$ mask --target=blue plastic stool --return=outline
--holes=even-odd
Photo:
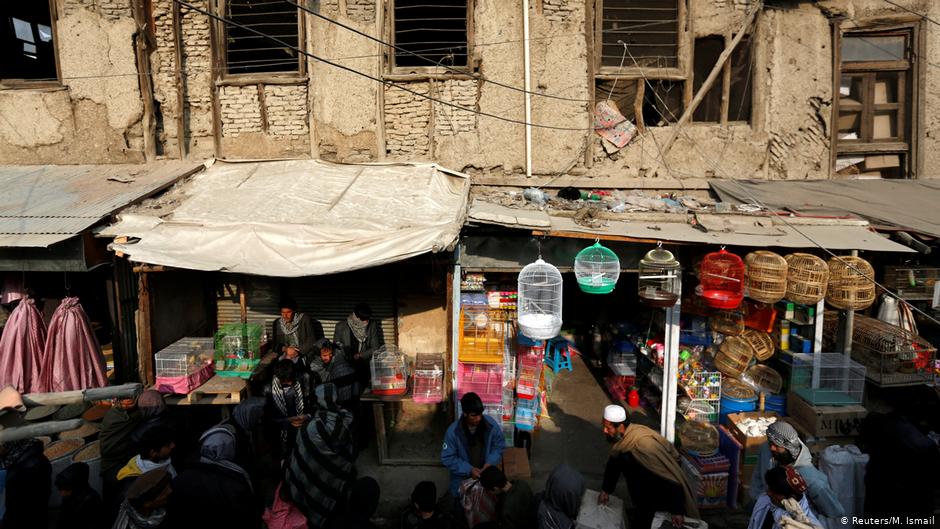
[[[549,367],[557,374],[560,370],[565,369],[569,371],[573,371],[573,367],[571,361],[571,354],[568,348],[567,340],[560,338],[550,339],[546,344],[545,353],[545,364]]]

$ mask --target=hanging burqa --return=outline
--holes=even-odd
[[[66,297],[56,309],[50,322],[45,347],[43,377],[47,385],[47,391],[57,392],[107,386],[107,380],[103,356],[89,320],[77,297]]]
[[[43,319],[32,298],[22,298],[6,322],[0,342],[0,387],[11,385],[21,393],[40,392],[48,391],[42,379],[43,358],[46,336],[46,329]]]

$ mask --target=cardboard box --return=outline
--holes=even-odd
[[[895,126],[896,121],[895,116],[892,112],[888,114],[877,114],[873,116],[873,128],[872,139],[887,139],[896,137]]]
[[[842,437],[855,436],[859,434],[861,423],[868,413],[864,407],[858,405],[838,406],[814,406],[797,395],[791,392],[787,398],[787,411],[791,419],[796,422],[803,431],[815,437]]]
[[[882,104],[893,103],[896,101],[888,101],[888,80],[876,80],[874,87],[874,104]]]
[[[900,167],[900,156],[895,154],[893,155],[873,155],[865,156],[864,161],[864,166],[866,170],[879,170],[887,168],[895,168]]]
[[[759,453],[762,446],[768,442],[766,436],[756,437],[749,437],[736,425],[741,421],[746,418],[773,417],[780,418],[778,414],[774,412],[748,412],[732,413],[728,415],[728,430],[743,447],[743,463],[746,464],[756,462],[756,457]]]
[[[503,471],[506,477],[510,482],[518,479],[531,479],[531,472],[527,453],[525,448],[506,448],[503,453]]]

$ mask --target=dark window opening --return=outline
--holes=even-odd
[[[678,68],[679,20],[679,11],[678,0],[603,0],[600,25],[599,65],[603,68],[635,67],[652,68]]]
[[[622,115],[629,120],[634,121],[635,115],[635,103],[637,95],[637,80],[615,80],[603,79],[596,81],[596,89],[595,96],[597,101],[605,100],[609,100],[614,103]]]
[[[728,102],[726,120],[733,122],[749,122],[751,117],[751,84],[752,66],[751,45],[749,39],[746,35],[732,53],[724,68],[730,69],[730,83],[727,88]],[[726,42],[725,38],[717,36],[711,36],[696,39],[695,44],[693,64],[693,92],[697,93],[714,67],[725,48]],[[723,72],[719,78],[713,85],[693,114],[693,120],[697,122],[723,122],[722,95],[726,78]]]
[[[300,46],[298,8],[283,0],[226,0],[225,5],[225,16],[227,20],[224,24],[226,67],[229,74],[272,73],[300,72],[300,54],[296,51]],[[274,37],[285,44],[280,43],[268,37]]]
[[[684,82],[680,81],[650,80],[647,85],[644,93],[643,116],[644,123],[649,127],[662,126],[677,122],[684,111],[683,90]]]
[[[56,65],[53,29],[49,3],[43,0],[21,1],[8,0],[0,3],[0,44],[3,56],[0,62],[0,79],[9,80],[54,81],[58,79]]]
[[[405,51],[395,50],[394,65],[398,67],[462,67],[468,65],[468,0],[435,0],[431,6],[426,0],[394,0],[394,44]]]

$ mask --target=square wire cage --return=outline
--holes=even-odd
[[[793,356],[793,364],[791,370],[790,391],[796,393],[807,402],[814,405],[842,405],[861,404],[863,400],[867,368],[842,353],[805,354],[801,353]]]
[[[213,361],[214,353],[214,338],[189,338],[181,339],[168,346],[155,354],[155,376],[160,377],[178,377],[187,376],[198,371]]]

